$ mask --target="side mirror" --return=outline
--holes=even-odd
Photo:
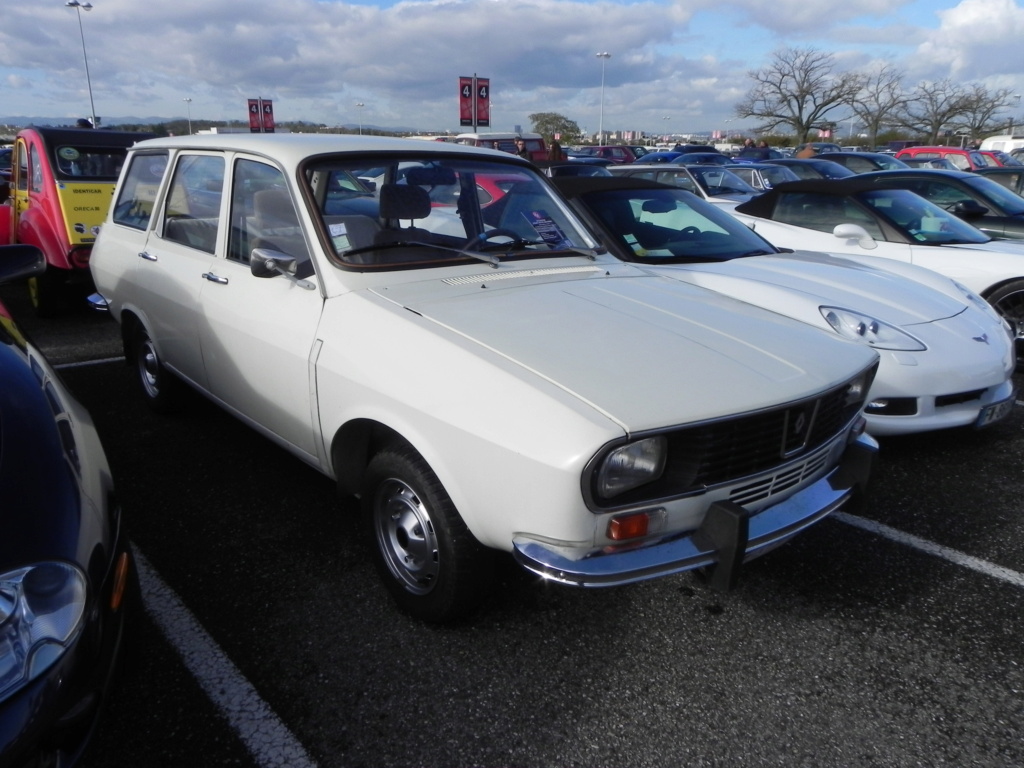
[[[836,226],[833,231],[833,235],[839,239],[852,240],[856,240],[860,247],[869,250],[877,248],[877,243],[862,226],[850,223],[844,223]]]
[[[989,209],[972,199],[958,201],[952,208],[952,212],[959,217],[966,219],[970,219],[982,217],[987,213]]]
[[[284,274],[296,276],[298,261],[295,257],[279,251],[265,248],[254,248],[250,256],[250,266],[251,272],[254,276],[264,278]]]
[[[45,257],[40,249],[33,245],[16,244],[0,246],[0,283],[12,282],[41,275],[46,269]]]

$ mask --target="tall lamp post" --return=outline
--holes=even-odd
[[[89,93],[92,125],[96,129],[97,123],[90,76],[84,36],[84,29],[82,24],[81,13],[82,10],[89,11],[94,7],[88,2],[81,3],[80,0],[67,0],[66,7],[74,8],[77,12],[81,38],[87,83]]]
[[[182,100],[187,104],[187,112],[188,134],[192,136],[192,125],[191,120],[190,105],[192,100],[190,97],[186,97]]]
[[[604,99],[605,77],[605,66],[607,61],[612,55],[607,52],[600,52],[595,54],[597,58],[601,58],[601,85],[600,96],[599,119],[599,129],[598,144],[604,144],[603,131],[603,111]]]
[[[355,106],[358,108],[358,112],[359,116],[358,120],[359,128],[359,135],[362,136],[362,110],[366,105],[362,102],[357,102]]]

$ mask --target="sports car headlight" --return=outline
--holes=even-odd
[[[842,337],[866,344],[874,348],[903,351],[924,351],[928,348],[921,342],[900,329],[862,313],[835,307],[821,306],[820,310],[827,323]]]
[[[75,566],[58,562],[45,562],[0,574],[0,700],[37,677],[55,663],[67,649],[81,629],[87,594],[85,575]]]
[[[667,441],[664,436],[653,436],[620,446],[608,454],[602,462],[597,474],[596,482],[598,495],[604,498],[611,498],[656,479],[661,475],[665,466],[667,450]]]

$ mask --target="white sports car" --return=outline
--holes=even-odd
[[[604,179],[556,179],[556,184],[582,214],[604,233],[606,242],[621,259],[646,265],[653,271],[725,294],[861,342],[881,352],[881,362],[866,410],[870,432],[880,436],[970,425],[986,426],[1008,414],[1014,402],[1014,346],[1006,324],[982,299],[935,272],[882,259],[853,260],[818,252],[781,252],[725,212],[683,190],[650,181],[626,178]]]
[[[730,587],[743,562],[771,549],[854,498],[863,485],[876,444],[863,430],[862,410],[879,358],[874,350],[709,291],[646,273],[607,254],[533,164],[507,153],[444,143],[372,137],[227,134],[140,141],[130,152],[90,264],[101,299],[121,325],[126,351],[145,396],[157,410],[173,406],[177,383],[185,382],[338,483],[339,492],[362,500],[366,534],[384,582],[403,610],[438,622],[466,614],[487,594],[495,550],[511,553],[523,566],[553,581],[586,586],[613,585],[709,566],[714,584]]]
[[[735,216],[775,245],[787,248],[818,250],[854,257],[868,256],[921,266],[950,277],[987,300],[1005,318],[1019,341],[1024,341],[1024,240],[995,240],[949,212],[908,190],[880,188],[875,183],[853,176],[844,180],[791,182],[779,186],[733,209]]]

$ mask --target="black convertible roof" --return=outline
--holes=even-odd
[[[784,182],[774,185],[771,190],[740,204],[734,207],[737,212],[769,219],[780,195],[787,193],[809,193],[845,197],[864,191],[880,189],[879,184],[871,179],[855,176],[841,179],[812,179]]]

